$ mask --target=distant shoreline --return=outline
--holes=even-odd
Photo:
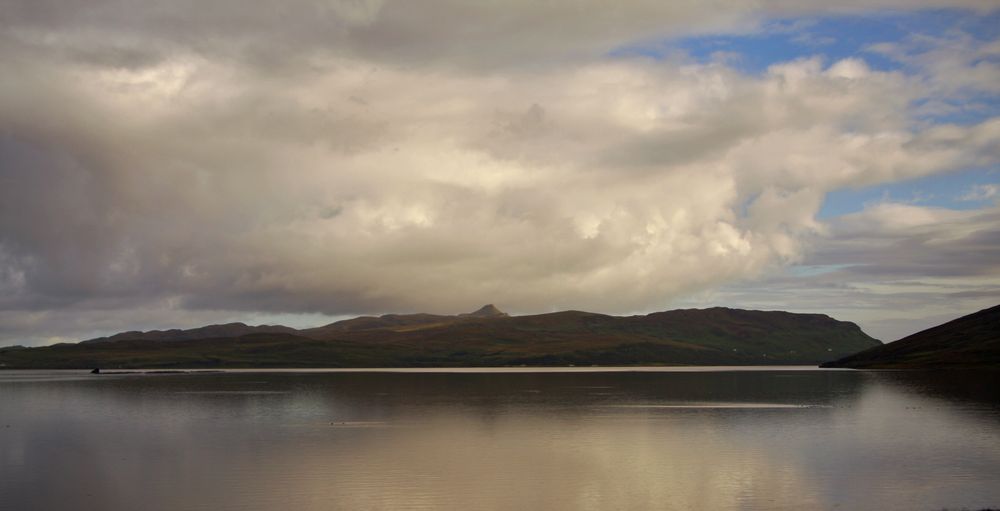
[[[115,369],[103,370],[94,376],[112,375],[197,374],[257,373],[437,373],[547,373],[656,372],[742,372],[765,371],[854,371],[847,368],[823,368],[816,365],[701,365],[697,366],[638,365],[634,366],[541,366],[507,367],[377,367],[342,368],[316,367],[258,368],[188,369],[165,370],[152,368],[146,369]],[[90,375],[91,370],[83,369],[34,368],[30,369],[10,368],[0,368],[0,370],[10,372],[51,371],[77,372]]]

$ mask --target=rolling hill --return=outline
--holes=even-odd
[[[917,333],[891,343],[879,346],[823,364],[823,367],[907,369],[928,368],[1000,368],[1000,304]]]
[[[687,365],[816,364],[881,344],[852,323],[839,321],[824,315],[722,308],[678,310],[623,317],[576,311],[512,317],[489,305],[473,313],[456,315],[410,314],[357,317],[316,328],[299,330],[277,326],[251,327],[242,324],[216,325],[197,329],[124,333],[85,342],[32,348],[11,347],[0,349],[0,368],[95,368],[260,367],[428,367],[432,366]]]

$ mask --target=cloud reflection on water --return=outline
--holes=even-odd
[[[84,509],[436,509],[843,509],[983,507],[1000,500],[989,478],[1000,471],[1000,431],[996,403],[928,392],[925,379],[888,373],[759,371],[695,373],[235,373],[38,382],[0,380],[0,417],[12,427],[0,429],[0,493],[10,502],[57,508],[73,501]]]

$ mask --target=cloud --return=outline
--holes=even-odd
[[[10,44],[24,45],[38,51],[55,52],[68,58],[86,58],[93,63],[110,62],[132,65],[157,61],[157,54],[187,51],[250,62],[270,68],[307,66],[311,57],[332,55],[393,64],[483,68],[543,65],[591,58],[637,40],[696,34],[760,30],[766,19],[828,14],[845,14],[882,9],[967,8],[984,12],[997,8],[993,0],[854,0],[823,4],[773,0],[756,2],[677,0],[669,2],[638,0],[609,3],[599,0],[538,2],[526,0],[469,3],[461,0],[429,0],[418,3],[401,0],[272,0],[250,3],[233,0],[180,0],[153,6],[117,0],[91,0],[70,6],[59,0],[4,0],[0,5],[5,15],[1,22]]]
[[[973,187],[965,194],[958,198],[959,200],[972,202],[977,201],[983,201],[991,199],[1000,194],[1000,185],[996,184],[979,184],[971,186]]]
[[[846,261],[854,261],[846,270],[860,277],[875,275],[893,278],[901,276],[931,279],[956,277],[980,279],[995,278],[1000,272],[1000,214],[995,208],[979,211],[958,211],[889,203],[875,206],[855,215],[847,215],[837,222],[832,240],[811,258],[817,264],[842,264]]]
[[[228,319],[234,311],[342,314],[396,311],[456,312],[490,301],[518,313],[577,308],[619,313],[663,308],[677,297],[803,260],[806,240],[829,229],[814,217],[827,191],[915,177],[997,161],[1000,124],[995,119],[969,125],[930,125],[914,120],[911,104],[930,93],[925,80],[903,73],[872,70],[859,58],[825,64],[819,57],[778,63],[759,75],[746,75],[720,62],[604,58],[603,53],[629,38],[691,30],[735,30],[750,27],[764,14],[801,12],[789,3],[768,3],[764,11],[707,9],[699,3],[651,3],[616,10],[620,23],[599,22],[591,10],[572,11],[567,4],[515,4],[503,14],[492,4],[450,3],[240,4],[241,22],[226,16],[236,3],[171,4],[135,11],[116,2],[95,2],[87,15],[49,3],[8,2],[0,32],[6,71],[0,78],[0,303],[8,325],[18,313],[32,314],[89,331],[108,324],[89,315],[123,318],[130,309],[160,321],[187,311],[212,311]],[[466,23],[440,23],[459,14]]]
[[[1000,53],[1000,41],[993,39],[981,40],[962,32],[954,32],[941,36],[931,36],[923,34],[916,34],[901,42],[884,42],[870,46],[869,51],[889,57],[924,73],[935,89],[950,96],[960,92],[968,93],[986,93],[995,94],[1000,92],[1000,64],[996,61]]]
[[[926,118],[995,118],[998,112],[996,98],[1000,91],[1000,43],[993,33],[977,37],[968,33],[953,30],[941,35],[915,34],[901,41],[877,43],[869,47],[868,51],[891,59],[904,66],[910,74],[923,77],[928,94],[914,112]]]
[[[759,280],[734,284],[687,299],[686,305],[717,303],[759,308],[781,308],[805,312],[825,312],[841,319],[856,321],[870,334],[885,341],[893,341],[918,331],[1000,303],[1000,208],[993,206],[979,210],[959,211],[892,202],[872,204],[861,212],[844,216],[829,222],[826,231],[807,240],[801,264],[768,274]]]

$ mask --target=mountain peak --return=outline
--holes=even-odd
[[[459,314],[459,316],[466,317],[488,318],[503,317],[507,317],[508,315],[500,310],[492,304],[488,304],[471,313]]]

